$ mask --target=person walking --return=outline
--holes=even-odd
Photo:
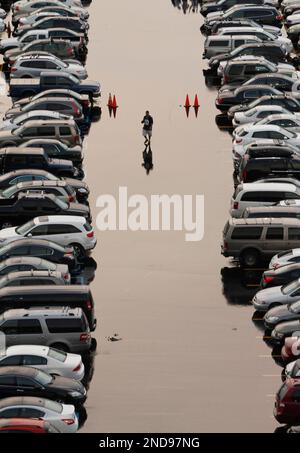
[[[148,110],[145,113],[145,115],[141,123],[143,124],[143,130],[142,132],[145,139],[145,145],[149,143],[150,143],[152,135],[153,119]]]

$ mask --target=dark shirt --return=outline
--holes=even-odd
[[[151,131],[152,129],[153,123],[153,119],[151,115],[145,115],[142,121],[143,126],[144,124],[143,129],[146,130]]]

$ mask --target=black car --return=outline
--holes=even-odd
[[[274,74],[275,73],[269,73],[267,74],[259,74],[244,82],[243,86],[257,85],[259,84],[263,85],[267,85],[276,89],[282,92],[290,92],[294,89],[295,79],[287,75],[278,73]],[[227,85],[223,85],[222,90],[229,89],[234,89],[236,86],[240,86],[240,84],[237,80],[235,83]]]
[[[232,20],[228,19],[219,19],[212,22],[205,22],[200,28],[201,32],[208,35],[213,34],[218,34],[218,30],[221,28],[230,27],[244,27],[248,26],[255,27],[262,27],[262,25],[257,23],[253,20],[247,19],[236,19]],[[272,29],[269,29],[273,34],[280,35],[280,28],[273,27]],[[267,31],[269,26],[264,27]]]
[[[75,192],[76,198],[80,203],[88,203],[89,191],[88,185],[84,182],[76,179],[66,178],[60,178],[44,170],[32,169],[26,169],[26,168],[8,172],[0,176],[0,190],[5,189],[12,186],[22,182],[43,181],[64,181],[68,187],[72,188],[72,193]],[[69,196],[72,196],[71,192]]]
[[[269,269],[263,272],[262,278],[261,280],[260,287],[263,289],[270,287],[277,286],[281,286],[299,278],[300,278],[300,263],[296,263],[283,266],[276,269]],[[299,305],[299,314],[300,312],[300,303]],[[272,207],[275,208],[277,207]]]
[[[58,401],[62,401],[67,404],[73,404],[78,407],[79,405],[84,403],[86,399],[86,391],[82,383],[69,378],[58,376],[54,376],[35,368],[22,366],[9,366],[5,367],[0,367],[0,398],[23,395],[26,396],[33,396],[51,399]]]
[[[0,198],[0,228],[5,228],[22,224],[29,221],[35,216],[50,215],[69,215],[85,217],[90,224],[92,220],[89,207],[84,204],[66,202],[52,194],[41,191],[28,191],[18,193],[16,197],[12,198]]]
[[[63,264],[67,264],[72,272],[73,271],[77,270],[79,266],[76,259],[74,251],[72,247],[63,247],[51,241],[39,239],[24,238],[24,239],[15,240],[6,245],[0,247],[0,262],[1,262],[9,258],[23,256],[36,257],[48,260],[55,263]]]
[[[289,60],[288,54],[285,48],[279,44],[271,42],[263,42],[261,43],[245,44],[233,50],[232,52],[224,54],[220,54],[211,58],[208,63],[210,68],[210,71],[217,74],[217,70],[220,62],[223,61],[227,61],[245,55],[250,55],[258,57],[263,57],[267,58],[270,62],[276,63],[285,62]]]
[[[220,11],[225,11],[231,7],[236,5],[236,0],[217,0],[219,1],[214,1],[206,3],[204,3],[201,7],[201,14],[205,17],[210,13]],[[265,3],[264,0],[251,0],[251,4],[256,5],[262,5]],[[239,0],[238,5],[246,4],[248,5],[249,4],[249,0]]]
[[[222,111],[227,111],[231,107],[238,104],[242,104],[251,102],[251,100],[261,98],[259,97],[270,95],[276,95],[280,94],[280,91],[270,86],[266,85],[244,85],[240,87],[233,90],[229,90],[219,91],[218,96],[216,99],[215,104],[218,109]]]
[[[299,155],[295,155],[282,157],[265,157],[251,158],[249,155],[244,157],[240,165],[240,170],[238,176],[239,183],[249,183],[254,182],[260,179],[271,177],[291,177],[300,180],[300,159]]]
[[[248,156],[248,159],[275,157],[289,158],[293,156],[293,154],[300,154],[297,148],[291,145],[287,145],[283,140],[282,143],[274,144],[270,144],[262,143],[258,141],[252,143],[247,146],[246,151],[244,157]]]
[[[228,118],[232,120],[236,112],[241,112],[249,110],[260,105],[277,105],[281,106],[285,108],[291,112],[300,112],[300,102],[292,96],[287,94],[281,94],[279,95],[271,95],[263,96],[249,103],[241,104],[233,106],[227,111]]]
[[[0,173],[5,173],[14,170],[26,168],[35,168],[44,170],[59,176],[81,178],[83,175],[80,169],[75,168],[71,161],[49,158],[46,152],[41,148],[6,147],[8,148],[0,148]]]
[[[281,27],[283,16],[275,7],[267,5],[258,6],[254,5],[239,5],[239,4],[232,7],[225,12],[215,16],[206,22],[213,22],[217,20],[228,19],[234,20],[235,19],[247,19],[254,20],[258,23],[264,25],[269,25],[274,26]]]

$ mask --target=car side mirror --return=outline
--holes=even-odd
[[[27,236],[28,237],[32,237],[32,233],[28,233]]]

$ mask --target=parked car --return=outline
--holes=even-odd
[[[275,286],[281,286],[287,284],[296,279],[300,278],[300,263],[295,263],[279,267],[275,269],[268,269],[264,271],[262,277],[260,285],[262,289]]]
[[[58,13],[62,16],[78,17],[83,20],[88,20],[89,16],[88,10],[82,7],[75,6],[74,2],[68,5],[67,4],[57,3],[57,1],[50,1],[51,5],[47,6],[43,6],[39,8],[35,9],[29,14],[23,14],[20,18],[20,20],[25,17],[29,17],[29,16],[37,14],[42,11],[49,13]]]
[[[93,229],[83,216],[51,215],[46,216],[36,217],[30,221],[18,227],[5,228],[0,231],[0,243],[3,245],[15,240],[27,237],[33,237],[39,239],[45,239],[50,240],[62,246],[71,246],[74,248],[76,255],[80,258],[84,256],[95,247],[97,241]]]
[[[60,272],[48,270],[31,270],[25,271],[11,272],[7,274],[0,277],[0,288],[9,287],[21,286],[40,285],[59,285],[70,284],[70,274],[66,280],[65,275]]]
[[[237,176],[238,182],[242,182],[247,183],[254,182],[262,178],[287,176],[298,179],[300,180],[300,154],[287,157],[271,157],[249,158],[249,156],[245,155],[241,162],[239,172]]]
[[[35,78],[40,77],[43,72],[48,71],[60,71],[72,75],[80,80],[83,80],[87,78],[87,71],[81,64],[74,61],[70,63],[54,56],[55,55],[32,54],[28,54],[25,56],[23,52],[15,61],[11,67],[10,72],[11,77],[16,78]]]
[[[80,94],[85,94],[89,95],[91,101],[94,97],[99,97],[101,93],[100,88],[100,83],[88,80],[83,81],[71,74],[66,72],[53,70],[49,72],[41,72],[40,77],[35,79],[14,78],[10,83],[10,96],[14,98],[29,97],[39,93],[43,91],[55,88],[56,89],[67,89],[72,90]]]
[[[277,219],[268,218],[262,219],[240,219],[230,218],[223,230],[223,243],[221,247],[221,253],[226,257],[232,257],[238,260],[244,266],[249,267],[253,267],[282,251],[286,250],[288,246],[298,246],[300,238],[300,221],[296,219],[283,218]],[[264,309],[268,309],[267,304]]]
[[[294,90],[299,90],[300,80],[296,72],[294,72],[294,76],[291,76],[283,74],[276,73],[264,74],[260,74],[253,77],[245,82],[244,82],[242,86],[261,85],[267,85],[272,87],[282,92],[291,92]],[[235,84],[233,85],[223,85],[220,90],[221,91],[233,90],[235,88]]]
[[[24,192],[17,190],[16,195],[9,198],[0,198],[0,228],[6,228],[22,224],[31,220],[33,216],[53,215],[76,216],[82,216],[89,222],[91,222],[91,215],[89,207],[84,204],[74,203],[70,203],[64,200],[59,199],[56,195],[42,191],[35,190]]]
[[[273,34],[270,32],[260,27],[243,26],[245,27],[226,27],[218,29],[218,36],[224,36],[231,35],[229,36],[249,35],[256,36],[262,41],[277,42],[275,43],[283,44],[286,48],[288,52],[293,52],[293,45],[290,39],[286,37],[282,36],[278,36],[277,34]]]
[[[14,63],[18,57],[24,53],[35,51],[49,52],[51,54],[63,60],[66,59],[72,59],[76,57],[75,51],[73,45],[69,42],[65,40],[57,39],[51,39],[43,39],[34,41],[27,43],[23,46],[8,50],[4,53],[4,60],[10,64]]]
[[[83,177],[83,173],[74,167],[72,162],[68,160],[54,159],[50,159],[46,152],[41,148],[28,148],[9,146],[6,148],[0,148],[0,173],[5,173],[14,170],[28,168],[45,170],[58,176],[75,177]],[[17,129],[25,131],[27,125]],[[13,136],[21,138],[19,133]],[[2,133],[4,136],[6,134],[0,132],[0,137]],[[30,125],[31,121],[26,124]],[[35,124],[38,122],[33,122],[31,123]],[[10,144],[7,142],[6,146]],[[55,126],[53,126],[54,130]]]
[[[58,199],[64,202],[76,202],[76,193],[74,189],[68,185],[66,181],[54,180],[32,180],[34,181],[21,182],[10,186],[0,192],[0,199],[3,205],[11,205],[18,198],[20,194],[29,193],[33,196],[36,192],[40,193],[41,191],[48,194],[54,195]]]
[[[31,256],[20,256],[6,259],[0,263],[0,276],[6,275],[12,272],[28,271],[32,270],[37,271],[43,271],[47,270],[61,273],[63,277],[66,281],[70,281],[70,276],[68,266],[65,264],[58,264],[45,259],[40,258]]]
[[[238,185],[232,197],[231,201],[230,214],[232,217],[239,218],[243,216],[246,207],[267,206],[273,205],[284,199],[296,199],[300,197],[300,189],[293,184],[281,183],[266,183],[262,185],[259,183],[244,183],[239,185]]]
[[[300,133],[300,117],[290,113],[286,113],[288,114],[275,114],[265,118],[256,123],[258,125],[275,125],[283,128],[292,132],[299,133]]]
[[[287,365],[285,368],[284,372],[285,376],[285,379],[291,378],[294,379],[300,378],[300,363],[299,359],[288,364]]]
[[[273,256],[269,264],[269,269],[276,269],[280,267],[296,263],[300,263],[300,248],[295,248],[293,249],[285,250]]]
[[[41,308],[34,308],[38,305],[36,300],[39,296],[40,304],[46,302],[41,302],[41,298],[36,291],[38,287],[26,287],[24,293],[28,300],[27,304],[30,308],[23,308],[4,310],[1,305],[2,314],[0,318],[0,331],[6,335],[6,347],[22,344],[41,345],[49,346],[64,352],[81,353],[86,353],[90,351],[91,347],[91,336],[88,322],[83,310],[79,307],[70,308],[62,305],[55,306],[55,301],[50,301],[46,307],[42,305]],[[17,288],[10,288],[10,293],[18,296],[19,305],[25,305],[20,298],[21,294]],[[1,291],[4,301],[4,306],[10,302],[7,299],[9,292],[5,292]],[[58,292],[52,292],[52,297],[56,294],[66,294],[59,289]],[[28,299],[28,294],[32,292],[33,299]],[[42,292],[46,293],[43,286]],[[18,305],[15,300],[14,305]]]
[[[276,325],[272,331],[270,337],[269,342],[274,345],[281,346],[284,342],[285,339],[291,337],[300,335],[300,319],[292,321],[287,322],[283,322]]]
[[[300,279],[299,278],[290,282],[285,285],[272,287],[261,290],[257,292],[252,301],[254,308],[258,311],[262,311],[264,312],[276,306],[282,305],[286,305],[294,302],[300,299]]]
[[[255,20],[257,23],[262,24],[271,25],[280,27],[283,19],[283,17],[279,11],[274,7],[267,5],[258,6],[257,5],[246,5],[236,5],[232,7],[223,13],[219,12],[211,13],[207,14],[206,19],[207,22],[211,22],[216,20],[225,19],[248,19]]]
[[[272,95],[278,95],[282,93],[271,86],[265,85],[250,85],[244,86],[231,90],[219,91],[215,104],[217,109],[222,111],[226,111],[234,105],[247,103],[251,102],[251,100],[259,98],[263,96]]]
[[[11,366],[27,366],[37,368],[50,374],[69,378],[77,380],[82,380],[84,376],[85,368],[80,355],[63,352],[47,346],[31,345],[22,344],[6,348],[6,349],[0,357],[0,367]]]
[[[280,27],[275,26],[271,26],[264,24],[260,24],[250,19],[246,19],[240,18],[242,19],[220,19],[208,22],[209,21],[205,21],[200,28],[201,32],[207,35],[214,34],[218,34],[219,29],[226,27],[245,27],[243,26],[254,28],[259,28],[267,31],[277,36],[281,36],[282,35]]]
[[[264,317],[264,322],[266,329],[273,330],[277,324],[285,322],[295,321],[300,319],[300,304],[299,300],[296,301],[289,304],[285,305],[276,306],[268,310]],[[275,271],[268,271],[271,272],[279,272],[281,268],[280,268]],[[298,266],[297,264],[292,266]],[[289,283],[284,283],[287,284]]]
[[[72,272],[78,268],[78,263],[74,251],[72,247],[63,247],[52,241],[34,238],[35,239],[28,238],[15,240],[4,246],[0,246],[0,261],[1,263],[9,258],[21,257],[25,256],[46,259],[58,264],[66,264]]]
[[[271,143],[267,141],[261,140],[256,140],[245,146],[241,146],[235,145],[233,151],[233,161],[236,175],[238,174],[242,163],[244,158],[250,159],[263,158],[277,157],[288,158],[292,157],[293,155],[298,156],[300,155],[300,149],[296,147],[291,145],[287,145],[284,141],[274,140]],[[258,179],[257,182],[285,182],[294,184],[298,186],[298,180],[294,178],[284,178],[281,174],[279,178],[272,175],[267,175],[267,177],[262,179]]]
[[[12,6],[12,14],[14,18],[15,22],[16,21],[21,17],[24,15],[27,15],[32,13],[41,8],[41,1],[39,0],[33,0],[29,2],[29,1],[25,0],[21,0],[21,1],[14,2]],[[60,0],[60,3],[66,6],[72,7],[81,7],[82,5],[81,0]],[[51,1],[47,0],[47,3],[50,7],[51,3],[53,5],[57,5],[57,1]]]
[[[19,433],[26,434],[30,433],[31,434],[53,434],[53,433],[57,434],[64,431],[60,431],[56,428],[50,423],[43,420],[34,419],[26,418],[9,418],[5,419],[0,419],[0,433],[12,434]]]
[[[271,115],[282,114],[293,114],[296,119],[300,119],[300,115],[296,112],[292,113],[282,106],[278,105],[261,105],[245,111],[237,112],[234,114],[232,122],[233,127],[237,127],[243,125],[251,123],[256,123],[265,118]]]
[[[64,159],[71,160],[74,166],[78,167],[82,167],[83,155],[83,151],[81,145],[72,146],[68,146],[64,143],[56,139],[52,139],[36,138],[24,142],[19,146],[23,148],[36,148],[43,149],[49,157],[54,158]]]
[[[284,363],[288,363],[300,357],[300,344],[299,337],[295,336],[293,337],[289,337],[285,338],[284,343],[281,350],[281,359]]]
[[[43,371],[34,368],[19,366],[18,367],[10,366],[6,367],[0,368],[0,393],[1,397],[20,396],[21,393],[25,396],[34,396],[42,398],[47,398],[55,400],[62,401],[67,404],[73,404],[78,407],[86,401],[86,391],[84,387],[80,382],[67,378],[63,378],[59,376],[53,376]]]
[[[291,131],[279,126],[274,125],[262,124],[257,124],[251,125],[240,126],[236,128],[234,132],[234,138],[233,145],[237,145],[244,146],[256,140],[261,139],[265,141],[279,140],[284,141],[294,146],[300,146],[300,134]]]
[[[220,11],[221,12],[225,11],[233,6],[237,3],[233,0],[219,0],[217,1],[213,1],[205,3],[201,5],[201,13],[204,17],[208,14],[212,12],[216,12]],[[275,6],[277,6],[276,2],[261,0],[251,0],[252,4],[254,5],[275,4]],[[240,2],[239,0],[239,5],[243,5],[243,4],[247,5],[249,4],[249,0],[241,0]]]
[[[274,76],[283,74],[292,77],[297,77],[297,74],[293,65],[285,63],[279,63],[275,64],[264,57],[258,57],[249,55],[245,55],[233,59],[220,62],[219,69],[219,73],[222,78],[221,85],[227,84],[240,85],[258,75],[262,75],[273,74]]]
[[[221,54],[228,53],[241,46],[245,44],[258,43],[263,41],[259,38],[253,35],[249,35],[245,34],[234,36],[229,35],[227,36],[211,35],[207,37],[204,43],[204,51],[202,56],[205,60],[205,58],[211,58],[217,55]]]
[[[283,383],[276,395],[276,398],[274,410],[274,416],[276,420],[280,423],[287,423],[290,425],[299,423],[300,417],[300,383],[299,379],[287,379],[284,384]]]
[[[66,120],[70,119],[70,116],[60,113],[56,111],[46,110],[32,110],[27,113],[22,113],[14,117],[10,120],[5,120],[0,123],[0,131],[12,130],[23,125],[28,121],[41,120]]]
[[[80,203],[87,204],[88,206],[89,189],[88,185],[84,182],[79,180],[68,178],[60,178],[44,170],[34,169],[21,169],[8,172],[0,176],[0,189],[2,190],[22,182],[43,181],[55,181],[59,185],[61,182],[66,184],[66,189],[69,193],[70,196],[66,197],[67,200],[72,202],[77,200]],[[42,190],[49,192],[44,187]],[[24,143],[24,144],[26,148],[26,143]],[[58,192],[56,195],[59,196]]]
[[[78,18],[65,17],[61,17],[53,17],[43,18],[31,25],[20,25],[17,29],[14,34],[16,36],[20,36],[28,31],[28,30],[33,29],[37,30],[53,28],[64,28],[72,30],[78,33],[83,33],[87,37],[88,27],[89,29],[88,23]]]
[[[253,207],[246,208],[243,215],[243,218],[295,218],[300,219],[300,206],[293,207],[289,206],[283,206],[277,205],[275,206]]]

